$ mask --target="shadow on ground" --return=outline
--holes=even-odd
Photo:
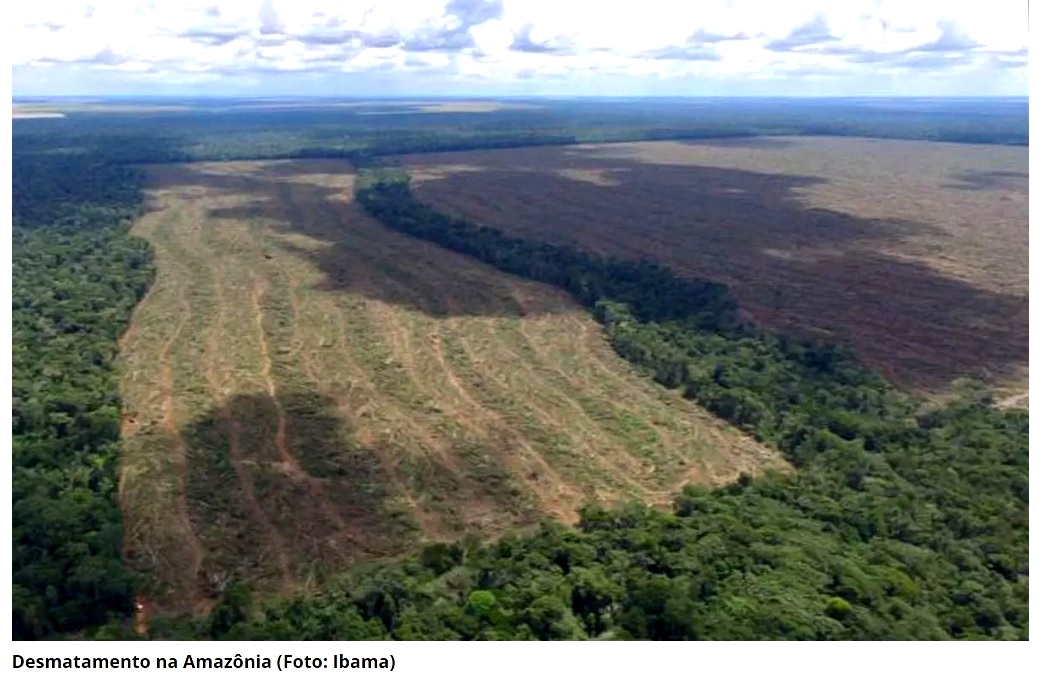
[[[313,262],[324,275],[319,290],[351,294],[412,308],[436,317],[460,316],[519,317],[523,315],[564,312],[575,308],[563,293],[525,294],[524,304],[518,297],[519,285],[528,284],[465,256],[444,249],[436,245],[391,231],[369,217],[359,206],[351,202],[353,169],[346,162],[326,160],[264,164],[231,163],[218,170],[216,165],[167,166],[151,171],[149,186],[153,191],[173,190],[186,199],[205,199],[211,204],[206,213],[218,224],[224,220],[261,222],[272,234],[270,255],[281,249]],[[147,208],[163,209],[154,193]]]
[[[983,290],[912,259],[884,253],[912,235],[943,242],[950,237],[940,228],[910,221],[863,218],[838,211],[810,207],[802,198],[803,190],[827,180],[816,177],[770,174],[705,166],[678,166],[604,154],[604,147],[543,148],[537,153],[503,152],[414,156],[404,162],[419,175],[417,194],[436,207],[529,238],[571,244],[608,255],[655,258],[683,273],[727,283],[757,320],[778,330],[821,336],[852,345],[869,364],[902,385],[933,391],[947,389],[954,379],[968,375],[998,382],[1020,379],[1028,360],[1028,298]],[[1022,179],[1004,172],[963,178],[980,189]],[[715,141],[733,146],[776,142],[772,140],[736,140]],[[451,165],[470,165],[468,172],[453,172]]]
[[[943,187],[964,190],[1016,190],[1027,194],[1029,173],[1012,171],[989,171],[987,172],[960,172],[952,174],[951,178],[957,182],[943,185]]]
[[[228,581],[249,578],[275,589],[321,577],[348,561],[398,552],[415,537],[417,527],[410,516],[392,508],[388,479],[376,451],[365,448],[352,439],[344,418],[337,415],[333,400],[313,392],[280,393],[278,402],[264,393],[238,394],[196,418],[181,431],[188,450],[185,490],[189,515],[205,554],[198,578],[203,597],[216,596]],[[280,417],[285,415],[285,439],[279,438]]]
[[[426,540],[458,537],[481,526],[460,519],[469,507],[480,505],[489,511],[491,533],[510,525],[535,522],[541,515],[519,511],[519,496],[511,494],[510,474],[498,458],[454,448],[452,460],[419,448],[407,452],[380,441],[360,443],[352,422],[356,418],[337,401],[321,392],[279,391],[276,399],[265,393],[236,394],[183,427],[181,434],[188,450],[184,486],[188,516],[204,554],[196,579],[198,598],[215,598],[230,581],[244,581],[274,591],[308,586],[343,568],[344,563],[400,555]]]
[[[506,152],[414,156],[422,175],[416,193],[443,209],[532,239],[571,244],[608,255],[657,258],[682,273],[727,283],[757,320],[779,330],[826,337],[853,346],[869,364],[903,386],[945,391],[954,379],[969,375],[995,381],[1019,378],[1028,360],[1027,298],[985,291],[915,261],[884,254],[879,248],[916,234],[947,238],[939,228],[907,221],[868,219],[833,210],[810,208],[801,198],[801,190],[826,180],[816,177],[770,174],[713,167],[651,164],[637,159],[606,157],[593,147],[540,148],[538,167]],[[314,261],[325,276],[322,289],[363,295],[436,315],[518,316],[524,312],[559,312],[568,306],[559,295],[537,295],[540,306],[523,309],[514,292],[518,281],[467,258],[384,229],[349,202],[350,184],[331,186],[328,177],[353,173],[346,161],[277,162],[238,171],[230,164],[219,175],[200,165],[165,168],[151,173],[152,186],[237,196],[240,203],[210,210],[214,219],[266,219],[278,233],[311,237],[325,246],[305,249],[288,242],[281,245]],[[987,181],[1021,180],[1005,174],[962,178],[968,185],[985,186]],[[709,141],[722,144],[787,143],[773,139]],[[441,170],[438,164],[480,165],[480,171]]]

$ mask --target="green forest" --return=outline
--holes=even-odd
[[[427,547],[401,560],[356,565],[315,595],[261,599],[233,584],[208,618],[155,618],[151,639],[1028,639],[1028,414],[994,408],[987,389],[968,383],[948,405],[932,405],[898,391],[840,347],[767,333],[740,321],[734,299],[723,285],[680,277],[653,262],[608,260],[572,248],[528,241],[436,212],[413,197],[406,175],[392,169],[372,169],[356,182],[359,204],[388,227],[463,253],[505,271],[566,290],[598,318],[617,352],[652,377],[783,452],[797,470],[753,478],[716,490],[687,487],[668,513],[639,506],[586,507],[576,527],[548,523],[485,544],[475,537]],[[149,247],[126,233],[143,199],[136,172],[122,164],[149,154],[146,131],[135,131],[131,143],[115,145],[105,133],[69,152],[55,137],[16,135],[13,192],[14,638],[135,638],[128,624],[135,582],[121,564],[122,523],[117,501],[120,407],[115,367],[119,337],[154,276]],[[168,147],[156,140],[153,159],[171,158]],[[383,154],[371,148],[358,159]]]
[[[66,119],[18,120],[14,132],[14,152],[20,161],[42,156],[81,155],[116,163],[139,163],[325,157],[347,158],[358,165],[389,155],[534,146],[664,140],[689,140],[788,135],[869,137],[1028,146],[1027,102],[1020,101],[922,101],[911,107],[853,99],[812,100],[734,99],[690,99],[521,101],[532,108],[475,113],[423,112],[389,104],[354,102],[351,109],[289,108],[277,110],[236,110],[234,100],[210,109],[191,99],[169,101],[175,108],[143,114],[113,112],[105,114],[68,111]]]
[[[132,171],[80,157],[56,156],[50,159],[16,160],[13,187],[13,573],[13,632],[16,639],[45,637],[107,622],[111,614],[126,614],[130,609],[133,584],[121,561],[122,522],[116,498],[120,424],[120,403],[114,368],[118,340],[137,302],[145,295],[153,276],[151,253],[145,242],[127,237],[130,222],[140,204],[140,190]]]

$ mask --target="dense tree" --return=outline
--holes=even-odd
[[[120,404],[113,366],[119,336],[152,279],[151,253],[144,242],[127,237],[128,223],[138,205],[139,191],[131,172],[89,161],[58,156],[53,161],[14,159],[13,302],[13,502],[14,636],[23,640],[103,623],[111,613],[125,614],[131,605],[131,580],[121,563],[122,524],[116,496]]]

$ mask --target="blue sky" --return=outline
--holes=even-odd
[[[1027,95],[1028,14],[1025,0],[963,3],[916,0],[710,0],[679,2],[675,0],[380,0],[240,0],[217,2],[98,0],[91,3],[37,0],[11,6],[14,96],[69,95],[429,96],[578,95],[760,95],[821,96],[825,95],[940,96]]]

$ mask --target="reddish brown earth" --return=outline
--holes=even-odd
[[[682,273],[728,283],[752,318],[773,329],[825,337],[852,345],[869,364],[900,385],[941,395],[956,379],[969,376],[990,381],[1013,394],[1027,389],[1028,337],[1028,154],[1025,148],[849,138],[764,138],[697,142],[657,142],[415,155],[401,161],[415,176],[419,196],[436,207],[528,238],[569,243],[607,255],[656,258]]]

